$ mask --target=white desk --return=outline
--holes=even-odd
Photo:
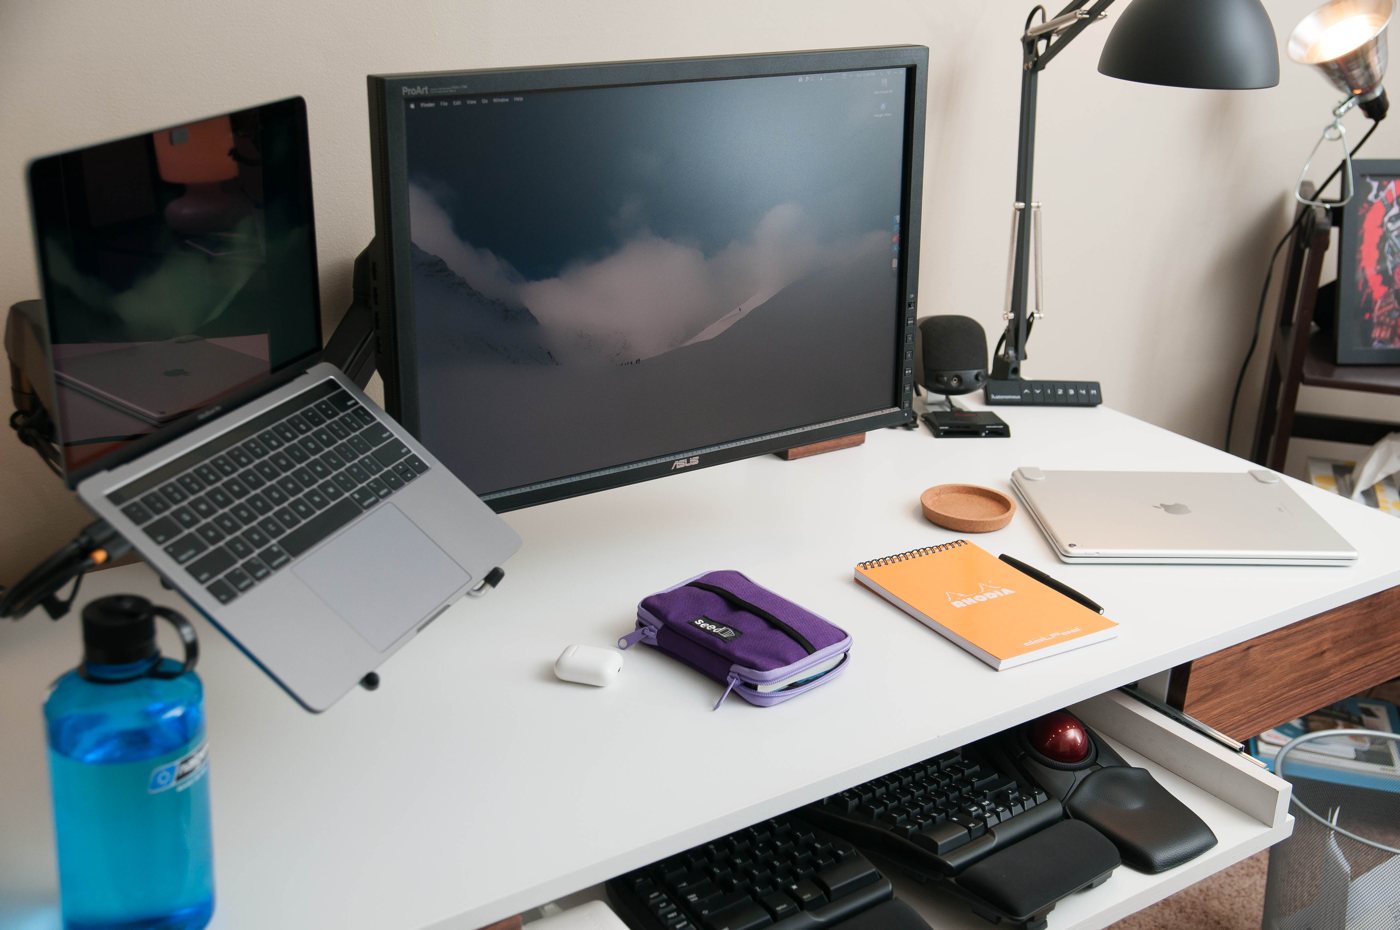
[[[457,917],[450,926],[468,928],[517,912],[932,754],[1400,583],[1400,522],[1308,487],[1299,490],[1363,555],[1349,568],[1063,566],[1023,512],[1006,529],[977,539],[993,552],[1010,551],[1096,598],[1122,626],[1115,640],[996,673],[851,581],[854,562],[955,538],[919,515],[918,492],[938,482],[974,482],[1005,488],[1015,466],[1227,470],[1247,467],[1233,457],[1105,409],[1005,410],[1014,435],[1009,440],[935,440],[924,430],[875,432],[862,447],[791,462],[767,456],[507,514],[526,542],[498,591],[457,605],[384,666],[378,693],[355,692],[322,716],[306,715],[209,627],[201,623],[208,702],[217,889],[216,927],[416,928]],[[631,627],[638,598],[701,570],[734,567],[845,626],[855,637],[851,663],[843,678],[796,701],[763,710],[732,700],[712,714],[719,687],[647,648],[632,649],[618,684],[600,691],[555,681],[551,662],[569,642],[608,644]],[[54,625],[37,616],[0,630],[0,926],[21,926],[20,914],[48,911],[34,926],[52,926],[56,892],[40,710],[47,683],[78,658],[77,618]],[[1133,895],[1075,920],[1091,926],[1170,891],[1198,873],[1174,879],[1112,878]],[[88,579],[83,596],[129,590],[179,605],[136,565]],[[1233,855],[1278,837],[1261,829]]]

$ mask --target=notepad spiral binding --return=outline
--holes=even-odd
[[[943,544],[924,547],[876,559],[858,563],[858,568],[865,570],[905,561],[931,554],[958,548],[967,545],[968,541],[964,539],[959,539]]]

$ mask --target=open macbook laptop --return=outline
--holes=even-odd
[[[1357,559],[1357,552],[1274,472],[1262,469],[1231,473],[1042,470],[1026,466],[1013,471],[1012,486],[1064,562],[1346,565]]]
[[[55,382],[73,389],[56,393],[55,418],[66,479],[87,506],[114,526],[146,560],[309,711],[325,710],[461,595],[490,583],[521,541],[501,519],[319,354],[322,345],[305,106],[294,98],[35,160],[28,172]]]

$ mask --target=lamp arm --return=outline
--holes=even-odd
[[[1052,58],[1086,28],[1101,17],[1114,0],[1071,0],[1057,16],[1038,24],[1034,22],[1036,7],[1029,18],[1022,37],[1023,63],[1019,117],[1017,166],[1015,184],[1015,203],[1021,205],[1016,217],[1009,306],[1006,311],[1006,331],[993,364],[992,378],[1020,378],[1020,363],[1024,358],[1029,326],[1026,310],[1031,232],[1034,151],[1038,82],[1038,76]]]

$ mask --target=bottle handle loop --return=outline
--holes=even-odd
[[[175,671],[163,671],[159,662],[150,674],[152,678],[173,679],[193,670],[199,657],[198,639],[193,625],[181,614],[171,608],[160,606],[152,606],[152,614],[166,620],[175,628],[183,644],[184,656],[182,667]]]

